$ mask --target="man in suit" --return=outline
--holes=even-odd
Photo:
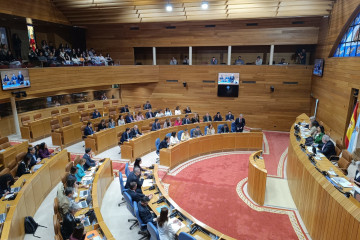
[[[6,74],[3,80],[3,84],[5,85],[9,84],[10,86],[10,80],[8,76]]]
[[[138,202],[144,197],[147,195],[145,195],[141,193],[136,191],[137,187],[137,183],[134,181],[132,182],[130,182],[130,189],[129,187],[128,193],[130,196],[132,200],[133,201]],[[148,195],[147,196],[150,199],[152,199],[153,195],[151,194],[150,194]]]
[[[142,220],[144,224],[148,224],[146,223],[151,222],[156,226],[156,215],[152,213],[151,212],[148,207],[148,204],[150,200],[147,196],[145,196],[136,204],[138,204],[139,216],[141,220]]]
[[[158,119],[155,119],[155,122],[153,123],[151,131],[155,131],[161,129],[161,126]]]
[[[142,192],[141,188],[144,180],[140,178],[141,176],[141,172],[140,168],[136,167],[135,167],[132,173],[131,171],[129,175],[127,178],[127,180],[125,186],[126,189],[130,189],[130,183],[132,182],[136,182],[137,186],[136,191],[140,193],[142,193]]]
[[[320,153],[324,154],[329,160],[331,156],[336,155],[334,143],[331,141],[329,136],[328,135],[324,135],[322,138],[322,144],[319,144]]]
[[[241,115],[240,113],[239,118],[238,117],[235,121],[236,132],[243,132],[245,125],[245,118],[244,120],[242,113]]]
[[[90,135],[94,134],[94,132],[92,128],[92,123],[90,122],[88,122],[87,125],[84,130],[84,134],[87,138],[88,135]]]
[[[199,126],[197,126],[193,132],[193,137],[195,138],[203,135],[201,131]]]
[[[86,171],[91,167],[95,167],[96,165],[96,161],[91,159],[91,148],[86,148],[85,151],[85,155],[84,153],[83,157],[86,161],[84,165],[83,166],[84,170]]]
[[[230,110],[226,116],[226,121],[233,121],[234,119],[234,114],[233,116]]]
[[[221,115],[220,112],[216,112],[218,113],[214,116],[214,121],[222,121],[223,120]]]
[[[29,147],[28,150],[27,156],[28,154],[30,158],[31,159],[29,167],[30,170],[32,167],[33,166],[42,161],[41,160],[41,159],[36,157],[35,152],[36,154],[36,151],[34,147]]]
[[[144,105],[144,110],[151,109],[152,109],[152,107],[150,103],[148,102],[150,101],[146,101],[146,103]]]
[[[203,121],[206,122],[211,122],[212,121],[212,117],[208,114],[210,113],[206,113],[205,117],[204,115],[203,117]]]
[[[97,109],[95,109],[92,115],[93,120],[94,119],[102,117],[101,116],[101,115]]]
[[[125,113],[130,111],[129,110],[128,105],[125,105],[125,106],[121,108],[121,113]]]
[[[131,133],[130,132],[130,128],[126,128],[126,131],[123,133],[121,138],[120,141],[121,144],[126,141],[130,141],[128,140],[132,139]]]
[[[66,187],[63,192],[64,193],[63,196],[60,197],[60,196],[57,197],[59,202],[59,211],[61,215],[62,216],[66,216],[64,215],[68,212],[70,204],[73,200],[73,188],[69,187]]]
[[[72,234],[74,231],[74,230],[78,223],[79,224],[81,220],[75,217],[76,212],[81,208],[74,202],[70,203],[70,204],[68,212],[64,215],[63,220],[63,222],[61,228],[61,232],[63,239],[69,239]]]
[[[182,122],[183,125],[190,124],[191,122],[191,120],[190,120],[188,115],[186,113],[185,117]]]
[[[19,84],[23,84],[24,82],[24,77],[21,72],[20,70],[17,78],[18,80],[18,81]]]
[[[152,108],[148,109],[148,111],[145,115],[146,119],[149,119],[154,117],[155,116],[151,109]]]
[[[212,59],[210,63],[212,65],[217,65],[217,63],[218,63],[216,58],[214,57],[212,57]]]
[[[137,125],[134,125],[133,129],[131,131],[131,137],[133,138],[138,137],[143,134],[139,131],[139,130]]]
[[[164,140],[160,142],[159,147],[159,151],[163,148],[168,148],[168,147],[170,144],[170,138],[166,136],[165,136]]]
[[[134,120],[133,116],[129,113],[128,113],[125,119],[125,122],[128,123],[134,122]]]
[[[229,128],[227,124],[225,124],[221,127],[220,132],[221,133],[229,133]]]

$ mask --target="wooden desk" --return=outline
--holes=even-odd
[[[45,137],[50,135],[51,133],[51,127],[50,123],[52,119],[51,117],[47,118],[46,118],[30,122],[26,125],[20,127],[21,133],[21,135],[23,139],[27,139],[31,142]]]
[[[360,203],[356,201],[353,197],[347,198],[334,187],[320,172],[316,170],[314,166],[308,159],[307,155],[301,149],[299,144],[305,140],[297,141],[292,127],[290,131],[290,141],[288,153],[287,169],[286,167],[289,188],[293,199],[304,223],[312,239],[324,239],[345,240],[360,239]],[[321,170],[329,170],[331,167],[341,177],[345,177],[343,173],[339,170],[327,159],[324,158],[316,163]],[[296,123],[305,120],[304,113],[297,118]]]
[[[157,187],[153,190],[148,190],[147,191],[148,187],[143,187],[142,189],[145,195],[153,194],[153,198],[149,201],[149,206],[158,217],[160,214],[157,210],[157,208],[165,206],[169,208],[169,214],[173,211],[178,211],[182,216],[183,222],[185,226],[178,231],[177,234],[178,235],[182,232],[189,232],[192,226],[197,225],[201,227],[204,232],[197,230],[192,236],[197,239],[208,240],[212,239],[212,236],[217,237],[221,240],[234,240],[234,239],[208,226],[204,223],[198,220],[176,204],[172,198],[168,195],[164,189],[158,176],[158,166],[156,163],[153,170],[154,180],[154,185]],[[160,194],[155,194],[153,193],[160,191],[162,197],[166,199],[166,201],[160,204],[154,203],[160,199]],[[208,234],[203,233],[208,231]]]
[[[115,128],[110,128],[112,129],[106,129],[99,132],[97,132],[92,135],[88,136],[85,140],[85,147],[88,148],[89,146],[96,155],[104,151],[117,145],[118,141]]]
[[[209,135],[191,139],[187,141],[178,144],[165,149],[160,149],[160,165],[167,166],[171,169],[184,162],[190,159],[203,155],[215,152],[229,151],[240,150],[257,150],[262,149],[263,136],[263,132],[251,132],[247,133],[232,133]]]
[[[30,176],[25,185],[21,189],[16,198],[11,205],[1,234],[1,240],[22,240],[25,234],[24,225],[24,220],[25,216],[33,216],[45,198],[49,193],[60,181],[62,176],[65,171],[65,167],[69,160],[67,151],[63,150],[49,159],[45,159],[45,164],[38,170]]]
[[[62,127],[59,129],[57,129],[51,134],[52,140],[53,145],[58,145],[62,147],[63,148],[75,143],[82,141],[82,135],[81,128],[83,124],[82,122],[78,122],[68,126]]]
[[[265,196],[266,184],[267,175],[267,171],[265,168],[265,163],[263,158],[261,157],[262,151],[258,151],[258,152],[253,153],[249,158],[248,180],[247,190],[249,194],[249,195],[254,201],[260,205],[264,205]]]
[[[0,153],[0,164],[3,164],[4,168],[8,167],[9,163],[14,160],[16,159],[16,155],[22,152],[27,152],[28,150],[29,145],[27,141],[26,141],[19,144],[17,144],[5,149],[5,151],[1,152]]]
[[[209,123],[196,123],[192,124],[177,126],[163,129],[155,131],[151,131],[137,138],[133,139],[128,142],[124,142],[121,146],[121,153],[123,159],[130,159],[132,163],[136,158],[143,156],[148,153],[156,150],[155,142],[158,137],[162,141],[166,135],[166,134],[170,133],[174,131],[177,132],[181,130],[188,129],[190,135],[190,130],[199,125],[203,135],[205,127],[209,125]],[[217,125],[226,123],[229,125],[232,123],[223,121],[221,122],[212,122],[213,127],[217,130]]]

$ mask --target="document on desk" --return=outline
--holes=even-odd
[[[153,179],[145,179],[143,182],[142,187],[148,187],[153,186]]]
[[[346,179],[342,177],[334,177],[330,179],[333,180],[336,184],[340,185],[345,188],[349,188],[353,187],[353,184],[351,183]]]
[[[181,229],[185,227],[185,224],[181,222],[175,217],[171,218],[170,217],[170,222],[171,226],[175,232],[177,232]]]

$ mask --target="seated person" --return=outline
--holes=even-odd
[[[204,115],[203,117],[203,121],[206,122],[211,122],[212,121],[212,117],[208,114],[210,113],[206,113],[205,117]]]
[[[151,131],[155,131],[161,129],[161,126],[158,119],[155,119],[155,122],[153,123]]]
[[[47,144],[44,142],[40,144],[39,149],[39,153],[38,153],[40,158],[42,159],[47,158],[49,158],[51,155],[47,147]]]
[[[31,160],[30,156],[28,155],[26,155],[23,160],[19,163],[16,175],[18,177],[20,177],[24,174],[29,174],[31,173],[29,169],[30,164]]]
[[[199,126],[196,126],[195,130],[193,132],[193,137],[195,138],[203,135],[201,131]]]
[[[322,140],[322,144],[319,144],[318,148],[320,149],[319,152],[323,154],[329,159],[331,158],[329,157],[336,155],[335,148],[334,144],[333,143],[328,135],[323,135]]]
[[[41,158],[38,158],[35,153],[36,153],[36,151],[34,147],[29,147],[28,150],[27,156],[28,154],[31,159],[31,160],[29,168],[31,169],[32,166],[36,165],[36,164],[41,162]]]
[[[176,135],[176,132],[172,132],[171,134],[170,141],[170,145],[174,145],[180,142],[179,141],[179,140]]]
[[[309,133],[312,137],[316,131],[318,126],[319,126],[319,123],[314,119],[316,118],[312,116],[311,118],[310,116],[310,122],[309,127],[310,133]]]
[[[144,180],[142,179],[141,178],[141,172],[140,168],[136,167],[134,167],[134,169],[129,175],[127,178],[127,180],[125,186],[126,189],[130,189],[130,183],[132,182],[136,182],[137,184],[137,186],[136,191],[142,193],[142,192],[141,188]]]
[[[163,125],[163,128],[171,127],[172,123],[171,125],[171,122],[169,118],[167,119],[166,119]]]
[[[163,111],[161,109],[156,115],[155,117],[163,117],[164,115]]]
[[[125,120],[126,123],[130,123],[135,121],[133,117],[130,113],[127,113]]]
[[[94,119],[102,117],[100,113],[97,109],[95,109],[92,115],[93,120]]]
[[[178,126],[182,125],[182,122],[180,118],[179,117],[175,120],[174,125],[174,126]]]
[[[68,214],[70,204],[74,202],[73,197],[74,192],[74,188],[69,187],[65,187],[64,191],[64,195],[60,197],[58,194],[59,208],[60,215],[64,217],[66,214],[67,212]]]
[[[186,114],[184,119],[182,121],[182,125],[190,124],[191,122],[188,115]]]
[[[1,199],[4,195],[5,196],[11,192],[11,187],[14,183],[15,181],[11,174],[5,174],[1,176],[0,177],[0,197]]]
[[[91,122],[87,122],[87,125],[84,130],[84,135],[87,136],[94,134],[93,127],[92,129],[92,124]]]
[[[156,226],[156,222],[155,224],[156,219],[156,215],[151,212],[148,207],[148,204],[150,200],[147,196],[144,196],[138,203],[139,216],[141,220],[142,220],[144,224],[148,224],[146,223],[151,222]]]
[[[152,109],[152,107],[149,101],[145,101],[147,102],[144,104],[144,110],[148,109]]]
[[[215,130],[212,124],[209,124],[207,130],[206,134],[209,135],[214,135],[215,134]]]
[[[234,119],[234,114],[233,116],[230,110],[226,116],[226,121],[233,121]]]
[[[235,60],[235,65],[244,65],[244,61],[243,61],[241,56],[238,56],[238,59]]]
[[[69,207],[69,211],[64,215],[62,224],[61,228],[61,232],[63,239],[69,239],[71,235],[74,231],[75,227],[81,222],[80,219],[75,218],[75,216],[76,212],[81,208],[74,202],[72,202]]]
[[[185,129],[183,133],[181,135],[181,141],[185,141],[190,139],[190,135],[188,131],[188,129]]]
[[[325,134],[324,131],[324,127],[320,125],[317,128],[317,130],[314,135],[313,139],[315,144],[321,144],[322,142],[322,138]]]
[[[125,120],[123,115],[119,115],[119,117],[117,121],[118,122],[118,126],[124,125],[125,124]]]
[[[221,133],[229,133],[229,128],[227,124],[225,124],[221,127],[220,132]]]
[[[67,181],[69,180],[77,182],[75,181],[77,181],[76,174],[78,172],[78,168],[76,166],[72,166],[70,170],[69,175],[67,177]],[[79,180],[78,182],[80,182]]]
[[[115,122],[113,118],[109,118],[108,127],[109,128],[115,128]]]
[[[146,171],[147,170],[143,168],[139,165],[142,163],[142,159],[140,158],[136,158],[134,164],[134,168],[137,167],[142,171]]]
[[[129,105],[125,105],[125,106],[121,108],[121,113],[125,113],[130,112],[128,106]]]
[[[130,132],[130,128],[126,128],[125,132],[123,133],[121,138],[120,140],[120,144],[123,144],[123,142],[128,141],[133,138],[132,137],[132,136]]]
[[[160,212],[160,216],[157,219],[157,225],[160,239],[173,240],[177,239],[176,236],[176,231],[172,225],[169,220],[169,211],[167,207],[162,207]],[[181,222],[178,220],[176,220],[176,224],[180,224],[178,225],[181,226]]]
[[[85,239],[84,226],[84,225],[80,223],[81,224],[79,224],[75,227],[73,232],[70,237],[69,240],[83,240]]]
[[[170,109],[168,108],[166,108],[165,111],[165,116],[172,116],[172,113]]]
[[[137,124],[136,126],[135,124],[131,131],[131,136],[132,138],[139,137],[141,134],[142,136],[142,134],[138,128]]]
[[[189,106],[188,105],[184,111],[186,114],[191,113],[191,110]]]
[[[210,64],[213,65],[217,65],[217,63],[218,63],[216,58],[214,57],[212,57]]]
[[[77,182],[81,182],[82,178],[86,175],[84,168],[84,163],[85,165],[86,161],[83,157],[76,166],[77,170],[76,175],[75,173],[76,180]]]
[[[105,121],[103,118],[98,125],[98,131],[99,131],[103,130],[107,128],[105,122]]]
[[[196,113],[195,113],[193,118],[191,120],[192,123],[199,123],[200,122],[199,117],[200,116]]]
[[[83,166],[85,171],[86,171],[91,167],[95,167],[96,165],[96,161],[91,159],[91,148],[86,148],[85,150],[85,154],[83,155],[83,159],[87,160],[86,161],[84,165]]]
[[[145,195],[137,191],[136,192],[137,187],[137,183],[134,181],[132,182],[130,182],[129,186],[129,190],[127,191],[130,196],[132,200],[132,201],[139,202],[144,196],[145,198]],[[147,198],[151,199],[153,195],[151,194],[146,196],[149,197]]]
[[[151,109],[148,109],[148,111],[145,115],[146,119],[149,119],[155,117],[155,116]]]
[[[357,167],[356,169],[355,176],[354,178],[350,178],[350,181],[354,183],[359,187],[360,187],[360,161],[357,161],[356,163]]]
[[[174,112],[174,115],[181,115],[181,109],[180,111],[179,106],[177,106]]]
[[[145,119],[142,113],[143,112],[138,112],[137,116],[136,117],[136,121],[141,121]]]
[[[245,125],[245,119],[244,119],[242,114],[241,114],[238,116],[240,117],[235,120],[235,124],[236,132],[243,132]]]
[[[164,140],[160,142],[159,147],[159,151],[163,148],[168,148],[168,147],[170,144],[170,138],[166,136],[165,136]]]
[[[220,112],[216,112],[218,113],[214,116],[214,121],[222,121],[222,115],[221,117]]]

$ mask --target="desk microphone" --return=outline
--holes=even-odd
[[[200,228],[196,225],[193,227],[192,228],[189,233],[192,235]]]
[[[166,199],[162,198],[158,200],[157,201],[152,203],[153,204],[159,204],[165,201],[165,200]]]
[[[155,192],[154,194],[159,194],[161,192],[157,191],[159,192]]]
[[[155,189],[155,186],[152,186],[147,189],[144,191],[153,190]]]

